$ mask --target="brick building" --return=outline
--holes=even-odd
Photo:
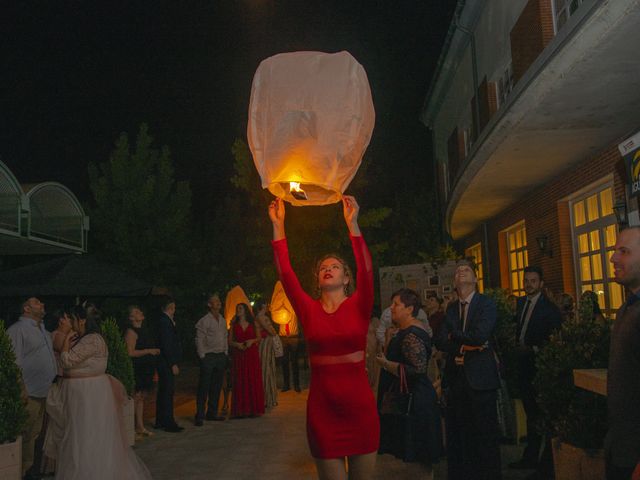
[[[624,292],[612,279],[613,273],[609,261],[620,219],[625,214],[630,223],[638,223],[638,205],[636,197],[631,198],[623,155],[640,143],[640,71],[636,58],[640,37],[640,0],[466,0],[458,4],[422,113],[422,121],[432,130],[439,205],[444,231],[452,238],[457,249],[475,258],[483,267],[484,285],[503,287],[522,295],[524,266],[534,263],[544,268],[547,286],[555,293],[566,292],[578,297],[585,289],[597,292],[602,309],[610,315],[623,302]]]

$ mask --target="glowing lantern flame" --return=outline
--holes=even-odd
[[[298,182],[290,182],[290,192],[293,197],[298,200],[306,200],[308,199],[306,193],[303,189],[300,188],[300,183]]]

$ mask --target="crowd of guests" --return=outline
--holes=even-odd
[[[446,455],[449,479],[501,479],[497,397],[501,384],[500,367],[515,369],[528,424],[527,444],[522,457],[508,467],[534,470],[532,478],[553,478],[550,443],[536,429],[540,413],[533,381],[536,374],[535,358],[554,330],[576,315],[575,300],[568,294],[553,296],[545,289],[542,269],[531,265],[524,269],[524,297],[509,297],[515,326],[516,364],[500,365],[495,339],[497,316],[495,301],[477,291],[477,279],[472,262],[459,261],[454,274],[455,298],[447,305],[435,295],[428,295],[424,307],[417,292],[404,288],[392,294],[390,306],[371,322],[372,281],[368,251],[345,207],[358,269],[358,290],[351,291],[353,275],[345,262],[333,254],[319,260],[316,274],[325,298],[311,299],[301,288],[291,268],[284,236],[275,228],[274,250],[280,277],[311,343],[307,352],[315,384],[309,396],[307,427],[310,448],[321,478],[345,478],[341,456],[349,457],[350,478],[367,478],[373,467],[372,454],[391,454],[407,463],[407,470],[417,477],[433,476],[432,466]],[[121,410],[127,395],[121,383],[105,373],[109,351],[100,331],[101,313],[93,306],[56,310],[48,332],[44,325],[45,305],[34,296],[23,302],[21,318],[7,330],[22,372],[28,419],[23,435],[23,473],[30,478],[39,434],[45,459],[55,464],[56,478],[151,478],[148,470],[127,444]],[[207,298],[207,312],[195,325],[195,341],[200,367],[194,422],[198,428],[208,421],[260,416],[277,404],[276,359],[281,358],[285,391],[290,389],[291,367],[295,391],[300,391],[300,327],[295,316],[290,324],[276,326],[270,319],[267,305],[239,303],[229,326],[220,311],[223,303],[216,293]],[[142,327],[146,317],[138,305],[128,307],[128,325],[123,336],[135,370],[135,429],[140,436],[153,435],[144,425],[144,404],[154,389],[154,376],[157,371],[156,420],[154,427],[174,434],[183,430],[174,417],[175,376],[179,375],[182,352],[175,320],[176,302],[169,297],[163,302],[156,340]],[[638,351],[633,351],[636,293],[632,294],[620,311],[613,333],[608,402],[629,405],[632,368]],[[633,447],[635,435],[628,432],[630,410],[609,408],[611,427],[608,439],[607,478],[626,478],[635,467],[623,453]],[[640,292],[640,266],[623,270],[622,247],[614,255],[618,282]],[[580,302],[589,304],[594,320],[604,320],[596,294],[584,291]],[[231,409],[228,405],[228,389],[232,391]]]

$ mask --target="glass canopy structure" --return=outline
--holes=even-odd
[[[36,184],[21,185],[6,165],[0,161],[0,255],[54,254],[76,252],[84,253],[87,249],[87,236],[89,228],[89,220],[76,196],[64,185],[54,182],[47,182]]]

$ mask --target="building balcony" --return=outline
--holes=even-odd
[[[595,155],[614,142],[634,133],[640,126],[640,69],[637,64],[637,47],[640,43],[640,0],[619,0],[612,2],[597,0],[585,0],[518,81],[504,103],[480,133],[454,178],[446,207],[446,227],[454,239],[462,238],[527,194]]]

